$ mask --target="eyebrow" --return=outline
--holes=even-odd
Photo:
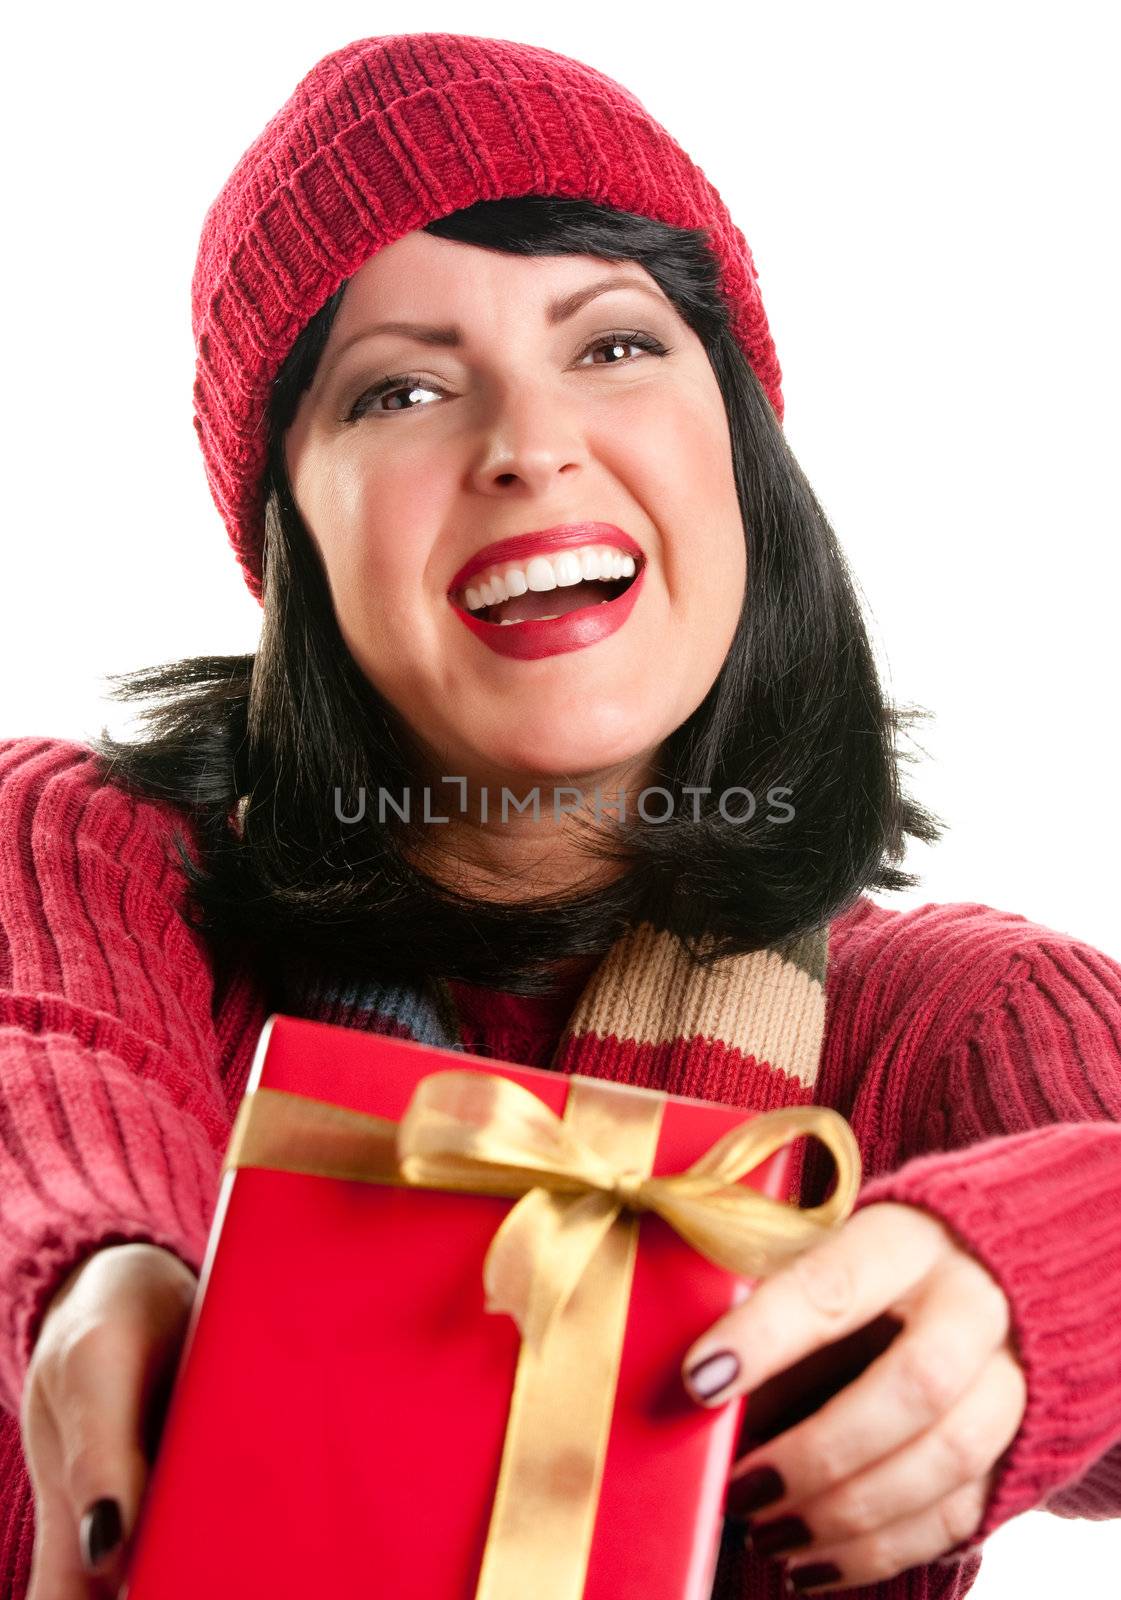
[[[546,308],[546,320],[549,326],[556,326],[570,319],[590,301],[606,293],[623,289],[634,289],[655,299],[664,307],[666,303],[664,295],[651,285],[629,276],[613,275],[596,281],[550,302]],[[380,334],[398,334],[427,345],[445,348],[460,348],[465,341],[456,325],[436,325],[390,320],[358,332],[340,348],[328,366],[328,372],[354,344]]]

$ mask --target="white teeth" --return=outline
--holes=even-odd
[[[558,586],[572,586],[582,581],[583,577],[579,556],[574,551],[563,551],[554,559],[553,568]]]
[[[491,571],[484,582],[467,585],[462,593],[468,611],[475,611],[529,591],[546,592],[553,588],[570,586],[585,580],[613,581],[634,576],[638,565],[634,557],[604,546],[587,546],[560,552],[553,557],[541,556],[532,558],[526,566],[510,566],[502,572]]]
[[[546,557],[536,557],[531,560],[525,570],[529,590],[536,592],[546,592],[558,586],[557,576],[551,563]]]
[[[598,553],[593,549],[586,548],[579,553],[579,559],[582,578],[588,580],[599,579],[600,559]]]

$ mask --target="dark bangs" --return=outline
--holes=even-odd
[[[358,669],[341,638],[321,561],[294,504],[283,465],[282,439],[320,358],[343,288],[304,327],[274,385],[271,403],[261,636],[255,654],[188,659],[115,676],[114,699],[155,701],[140,713],[145,736],[133,742],[114,741],[105,729],[95,744],[108,782],[179,805],[195,819],[202,857],[178,833],[175,842],[193,891],[195,923],[219,949],[242,952],[275,971],[290,952],[333,977],[413,983],[436,974],[533,994],[548,987],[552,962],[600,953],[642,919],[677,932],[698,961],[751,951],[816,929],[868,889],[900,890],[920,881],[899,868],[909,836],[933,844],[944,826],[903,792],[898,736],[922,709],[897,710],[883,696],[854,584],[837,540],[729,326],[706,236],[580,200],[529,197],[483,202],[427,225],[439,237],[524,255],[581,254],[642,265],[706,348],[727,411],[747,555],[746,601],[726,660],[706,699],[661,749],[647,821],[628,804],[624,818],[583,834],[591,872],[604,859],[620,863],[612,882],[576,893],[541,897],[530,880],[498,901],[462,896],[421,869],[430,828],[378,812],[377,793],[420,795],[425,781],[410,755],[408,731]],[[362,820],[340,820],[337,793],[346,817],[363,789],[368,797]],[[242,796],[244,832],[240,839],[228,821]]]

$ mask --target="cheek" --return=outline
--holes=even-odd
[[[378,461],[367,452],[333,460],[320,476],[325,486],[318,498],[318,516],[311,524],[324,559],[338,614],[353,621],[385,611],[399,615],[402,605],[421,603],[423,571],[430,549],[432,530],[439,526],[440,488],[430,473],[418,473],[406,459]]]
[[[673,404],[651,406],[624,431],[616,461],[659,532],[661,543],[659,554],[670,588],[679,596],[703,596],[705,605],[715,603],[718,613],[740,610],[746,573],[746,551],[742,516],[736,491],[728,424],[719,392],[702,383],[686,395],[677,395]]]

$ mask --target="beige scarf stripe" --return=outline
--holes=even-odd
[[[590,975],[553,1050],[550,1064],[557,1070],[643,1083],[647,1087],[668,1087],[658,1081],[677,1045],[689,1047],[694,1082],[703,1083],[708,1073],[703,1058],[711,1054],[714,1082],[724,1077],[728,1051],[776,1074],[777,1104],[813,1103],[825,1030],[829,925],[772,947],[721,959],[707,968],[694,965],[677,936],[643,922],[622,936]],[[455,1000],[445,980],[429,979],[428,990],[450,1049],[461,1035]],[[631,1078],[632,1051],[645,1047],[648,1060],[637,1076]],[[648,1061],[652,1049],[662,1065]]]
[[[825,1017],[825,973],[828,933],[827,927],[786,946],[725,958],[706,970],[694,966],[676,936],[644,923],[619,940],[589,980],[564,1031],[564,1039],[583,1036],[656,1045],[697,1038],[734,1048],[811,1088],[816,1081]]]

